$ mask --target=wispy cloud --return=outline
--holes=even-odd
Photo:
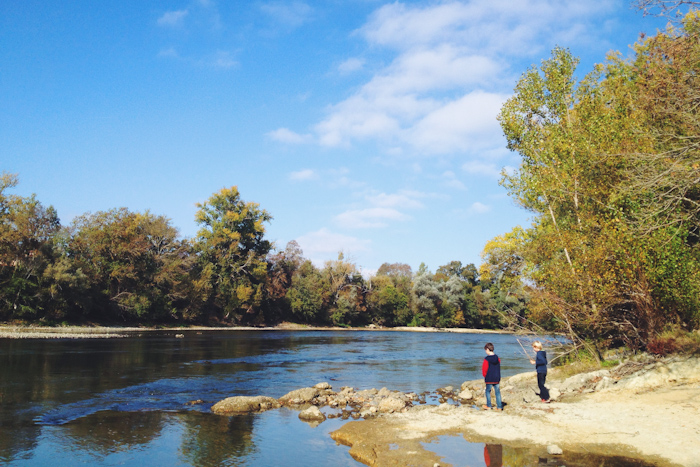
[[[189,10],[185,9],[186,10],[169,11],[163,14],[157,21],[158,26],[167,27],[175,27],[183,25],[184,19],[189,15]]]
[[[322,266],[326,259],[334,256],[341,251],[350,255],[368,251],[371,243],[369,240],[362,239],[333,232],[326,228],[322,229],[302,235],[296,239],[304,253],[304,256],[308,258],[318,266]]]
[[[297,1],[293,2],[285,2],[279,1],[262,4],[260,7],[261,11],[267,15],[276,23],[288,29],[295,29],[301,26],[311,20],[313,16],[313,8],[306,3]]]
[[[491,211],[491,207],[488,205],[484,204],[480,202],[474,202],[469,208],[469,212],[479,214],[483,214]]]
[[[493,2],[455,1],[424,6],[417,6],[396,2],[379,7],[356,33],[365,39],[369,47],[389,54],[389,62],[354,93],[345,99],[329,106],[326,117],[312,127],[316,143],[331,147],[347,147],[359,142],[375,142],[393,157],[409,155],[440,155],[484,153],[502,144],[500,128],[496,119],[497,113],[510,93],[514,77],[510,69],[512,59],[532,56],[541,52],[541,44],[554,38],[570,35],[573,26],[580,41],[591,32],[593,20],[614,7],[611,1],[582,3],[571,0],[526,0],[516,3],[506,0],[494,0]],[[352,58],[338,65],[338,72],[348,73],[366,66],[362,59]]]
[[[347,74],[355,72],[360,70],[364,67],[365,61],[359,58],[350,58],[341,63],[338,67],[338,71],[342,74]]]
[[[411,218],[395,209],[379,207],[372,208],[346,211],[335,217],[336,223],[343,228],[354,229],[379,228],[386,227],[389,221],[404,221]]]
[[[301,144],[310,142],[314,138],[310,135],[303,135],[295,132],[287,128],[279,128],[279,129],[268,132],[267,136],[272,139],[279,142],[289,144]]]
[[[445,186],[455,189],[460,190],[466,190],[467,188],[457,177],[455,173],[451,171],[445,171],[442,175],[444,182]]]
[[[422,199],[436,197],[434,195],[408,190],[403,190],[396,193],[386,193],[371,190],[363,194],[359,194],[364,201],[365,206],[347,210],[334,217],[335,223],[340,227],[348,229],[372,229],[388,227],[392,222],[404,222],[413,218],[404,211],[420,209],[424,207]]]
[[[240,63],[233,57],[233,53],[226,51],[220,50],[215,53],[213,57],[209,62],[209,63],[216,68],[228,69],[236,66]]]
[[[311,169],[304,169],[297,171],[291,172],[289,175],[289,179],[293,181],[306,181],[315,180],[319,178],[318,174],[315,170]]]
[[[365,195],[365,199],[373,205],[386,208],[418,209],[423,207],[423,203],[418,199],[426,197],[423,193],[412,191],[399,191],[401,192],[391,194],[383,193],[374,193]]]
[[[478,175],[485,175],[489,177],[498,178],[500,175],[501,168],[495,164],[490,162],[485,162],[477,160],[473,160],[465,163],[462,166],[462,170],[469,174]]]

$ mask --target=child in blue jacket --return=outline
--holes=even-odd
[[[550,401],[550,397],[549,392],[545,385],[547,373],[547,361],[546,352],[542,348],[541,342],[535,341],[532,345],[533,349],[536,353],[536,358],[529,361],[536,366],[537,378],[541,401],[547,403]]]
[[[490,393],[493,386],[496,399],[497,410],[503,410],[500,391],[500,381],[501,377],[500,370],[500,359],[494,352],[494,345],[491,343],[487,343],[484,348],[487,355],[484,360],[482,366],[482,373],[485,379],[486,389],[485,388],[486,405],[482,407],[486,410],[491,410],[491,397]]]

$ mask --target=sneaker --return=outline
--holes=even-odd
[[[503,411],[503,408],[496,408],[493,410],[499,411]]]
[[[487,406],[488,405],[484,405],[482,406],[483,410],[491,410],[491,407]]]
[[[550,403],[550,400],[541,399],[541,402],[544,403]]]

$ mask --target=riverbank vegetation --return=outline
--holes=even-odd
[[[265,239],[265,226],[273,216],[255,203],[243,201],[236,187],[222,189],[200,206],[195,218],[201,229],[194,238],[182,239],[166,217],[120,209],[78,216],[70,225],[61,225],[57,212],[32,197],[9,194],[19,177],[5,173],[0,180],[0,319],[51,323],[80,321],[260,325],[284,321],[345,326],[379,325],[530,329],[565,332],[577,346],[599,359],[601,348],[621,345],[663,353],[684,342],[685,336],[700,326],[700,14],[692,9],[681,21],[656,35],[640,38],[630,60],[614,52],[582,80],[575,77],[577,61],[565,48],[555,48],[551,57],[524,74],[498,116],[510,149],[523,158],[519,169],[504,173],[501,183],[516,202],[533,213],[533,225],[517,227],[485,244],[481,266],[453,261],[432,272],[422,264],[416,272],[405,264],[383,264],[373,277],[363,277],[358,267],[342,255],[320,267],[307,260],[294,240],[280,249]],[[650,0],[637,3],[641,8],[670,5]]]
[[[236,187],[222,189],[197,208],[196,220],[201,229],[193,239],[179,239],[177,229],[163,216],[120,209],[81,215],[63,227],[54,208],[42,205],[35,197],[23,197],[7,193],[19,182],[16,175],[3,174],[0,185],[0,320],[55,323],[169,323],[255,325],[274,324],[284,321],[341,326],[381,325],[497,328],[505,325],[500,312],[505,304],[520,309],[522,303],[502,294],[496,281],[480,279],[476,267],[453,261],[432,273],[424,266],[414,273],[407,264],[383,264],[373,277],[364,278],[355,264],[341,255],[319,268],[306,258],[295,241],[278,251],[265,237],[265,226],[273,217],[255,203],[243,201]]]
[[[634,47],[635,56],[627,61],[615,52],[580,81],[575,78],[577,60],[566,50],[558,47],[540,67],[528,70],[517,84],[514,95],[503,106],[499,118],[510,148],[523,158],[517,171],[503,174],[502,184],[520,205],[534,213],[534,224],[525,230],[519,227],[488,245],[485,250],[486,268],[515,288],[527,286],[530,298],[528,310],[531,321],[567,332],[575,342],[596,356],[600,347],[623,344],[632,348],[660,349],[673,345],[667,333],[680,336],[700,325],[700,14],[693,10],[676,25],[651,37],[642,37]]]

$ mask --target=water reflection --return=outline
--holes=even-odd
[[[532,467],[558,466],[577,467],[654,467],[654,464],[619,456],[604,456],[587,453],[569,452],[565,451],[563,455],[548,455],[541,446],[527,447],[515,447],[507,445],[497,444],[472,443],[461,436],[440,436],[428,443],[422,443],[425,449],[435,453],[442,457],[441,464],[450,465],[457,467]]]
[[[484,449],[484,463],[486,467],[503,467],[503,446],[499,444],[485,444]]]
[[[249,457],[256,449],[253,443],[253,430],[255,422],[255,415],[251,414],[229,417],[214,416],[201,414],[192,414],[183,418],[185,430],[180,451],[182,458],[188,465],[207,466],[240,465],[245,458]]]
[[[66,444],[70,444],[69,449],[84,452],[91,452],[98,457],[102,457],[122,451],[126,451],[146,446],[157,438],[161,433],[165,425],[165,414],[157,412],[127,412],[103,411],[87,417],[81,418],[66,424],[62,431]]]

